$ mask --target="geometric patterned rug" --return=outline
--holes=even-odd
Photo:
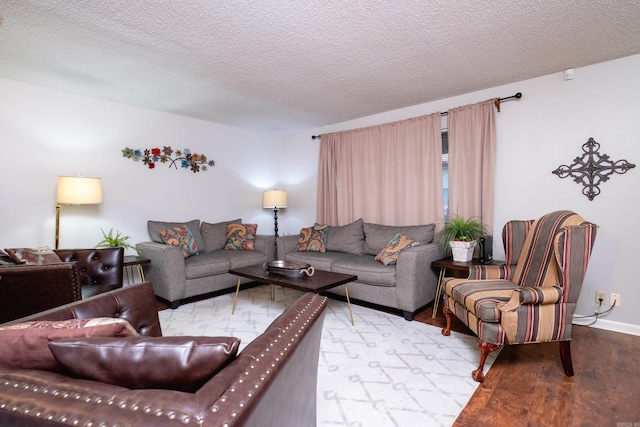
[[[352,304],[355,326],[351,325],[346,302],[329,299],[323,330],[319,359],[317,417],[319,427],[356,427],[451,426],[479,384],[471,378],[471,371],[477,367],[479,355],[476,338],[452,331],[449,337],[442,336],[440,328],[418,322],[407,322],[403,317]],[[242,339],[240,350],[263,331],[287,306],[300,296],[302,292],[287,288],[276,288],[275,301],[270,301],[268,285],[246,289],[239,293],[235,314],[231,314],[234,293],[183,305],[174,311],[169,309],[158,312],[164,336],[184,335],[233,336]],[[497,355],[498,351],[490,353],[485,366],[485,375]]]

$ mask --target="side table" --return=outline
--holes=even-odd
[[[128,284],[132,284],[135,283],[135,276],[133,268],[136,267],[137,272],[139,278],[141,282],[145,281],[144,273],[143,269],[143,265],[150,264],[150,259],[145,258],[138,256],[123,256],[123,265]]]
[[[432,318],[436,317],[438,307],[442,294],[442,282],[447,270],[449,270],[453,273],[454,277],[459,277],[463,278],[468,276],[470,267],[476,265],[500,265],[504,264],[504,261],[494,260],[487,264],[480,264],[478,258],[473,258],[472,261],[464,262],[453,261],[453,257],[449,257],[434,261],[430,264],[432,268],[440,268],[439,273],[436,292],[433,309]]]

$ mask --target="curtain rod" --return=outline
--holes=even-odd
[[[497,109],[498,107],[498,112],[500,111],[499,106],[499,102],[505,101],[513,99],[519,99],[523,96],[521,92],[517,92],[517,93],[511,96],[500,98],[499,98],[497,104],[496,102]],[[313,140],[318,138],[322,135],[312,135],[311,138]],[[449,112],[443,112],[442,111],[441,116],[447,116]]]

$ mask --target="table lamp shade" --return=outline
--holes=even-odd
[[[287,192],[283,190],[269,190],[264,192],[263,199],[263,208],[274,208],[272,209],[287,208]]]
[[[99,204],[103,203],[103,196],[101,178],[78,177],[60,176],[58,182],[56,202],[61,205],[80,205]]]

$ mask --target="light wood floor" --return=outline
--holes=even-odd
[[[480,385],[454,424],[455,427],[498,426],[587,426],[640,427],[640,337],[593,328],[573,325],[571,349],[575,374],[572,378],[564,376],[557,343],[548,343],[508,346],[504,347],[486,376],[484,383]],[[445,324],[444,315],[439,313],[436,319],[431,319],[431,307],[416,315],[416,320],[439,326]],[[459,322],[454,328],[461,332],[470,331]]]

